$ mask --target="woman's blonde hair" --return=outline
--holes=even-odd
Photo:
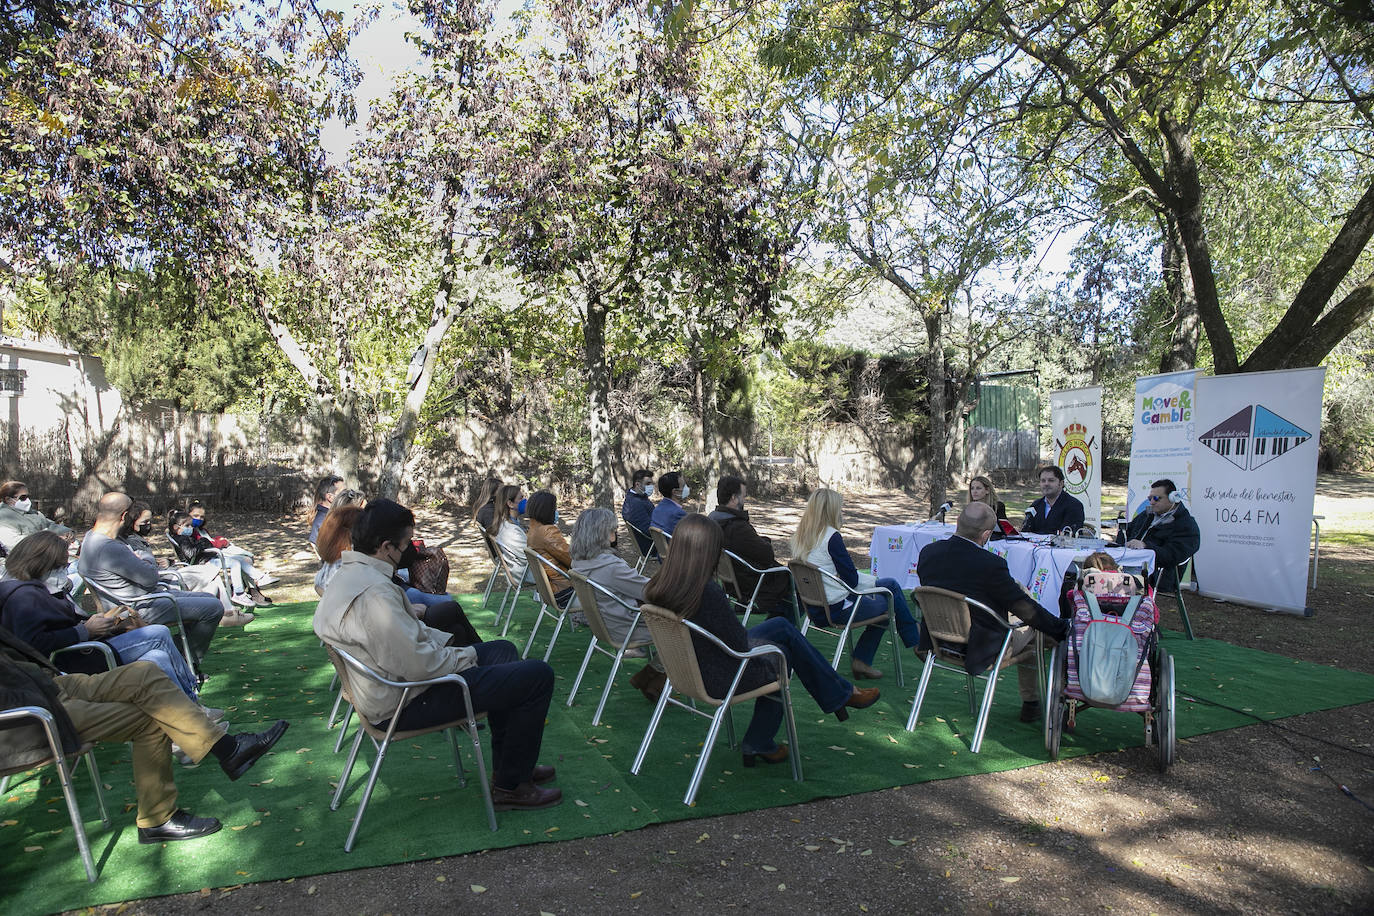
[[[990,479],[985,476],[979,475],[970,479],[970,489],[973,482],[978,482],[984,486],[986,494],[982,501],[991,507],[996,510],[998,501],[996,491]]]
[[[791,550],[793,558],[802,559],[814,548],[827,528],[839,529],[841,525],[843,497],[836,491],[824,487],[813,492],[807,502],[806,508],[792,539]]]

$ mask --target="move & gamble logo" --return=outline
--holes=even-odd
[[[1158,396],[1144,395],[1141,400],[1140,421],[1143,425],[1150,425],[1180,423],[1188,423],[1192,421],[1193,413],[1193,402],[1192,393],[1187,390],[1182,390],[1171,396]]]

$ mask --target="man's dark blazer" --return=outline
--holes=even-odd
[[[1084,524],[1085,512],[1083,504],[1069,493],[1062,491],[1046,515],[1045,497],[1038,498],[1032,504],[1036,514],[1022,526],[1022,533],[1054,534],[1066,527],[1070,527],[1075,533]]]
[[[1058,641],[1067,636],[1068,622],[1050,613],[1033,601],[1010,574],[1005,559],[980,547],[971,541],[957,535],[928,544],[918,556],[918,575],[922,585],[947,589],[986,604],[1004,620],[1012,613]],[[974,610],[965,666],[969,674],[979,675],[995,662],[1006,631],[988,622],[981,612]],[[923,627],[922,642],[925,647],[929,646]]]

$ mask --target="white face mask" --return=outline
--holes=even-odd
[[[65,568],[60,567],[50,572],[42,579],[47,591],[51,594],[57,595],[70,591],[72,585]]]
[[[641,492],[646,496],[652,496],[655,489],[653,482],[645,482],[641,487]]]
[[[561,518],[559,513],[557,509],[555,512],[554,524],[557,525],[561,522]]]
[[[180,529],[179,533],[183,536],[189,536],[193,533],[194,529],[189,525]]]
[[[691,491],[688,485],[684,484],[682,488],[681,493],[680,499],[685,501],[689,496]]]
[[[16,500],[14,504],[15,509],[21,512],[29,512],[33,506],[30,498],[26,496],[24,498]]]

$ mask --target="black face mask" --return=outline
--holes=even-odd
[[[413,542],[408,542],[402,552],[398,561],[398,568],[409,568],[419,557],[419,553]]]
[[[610,545],[612,549],[618,548],[618,534],[614,536],[613,535]]]
[[[145,536],[151,533],[152,530],[152,526],[151,522],[146,522],[142,524],[135,526],[135,531],[140,535]]]

